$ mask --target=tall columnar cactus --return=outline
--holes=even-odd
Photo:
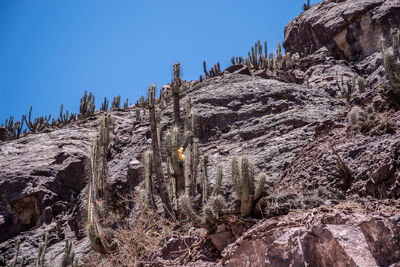
[[[129,104],[128,103],[128,97],[125,102],[124,101],[123,106],[125,109],[128,108]]]
[[[254,69],[263,69],[267,68],[268,64],[267,51],[267,43],[268,42],[264,41],[264,54],[263,51],[263,47],[259,39],[255,44],[255,45],[251,47],[250,51],[248,53],[248,57],[244,60],[244,64],[246,64],[249,68]]]
[[[209,229],[213,228],[216,224],[217,219],[221,214],[225,205],[225,201],[223,197],[219,193],[220,188],[222,183],[222,165],[217,165],[217,176],[215,185],[210,196],[208,196],[208,178],[207,173],[208,157],[206,154],[203,159],[203,167],[202,171],[203,175],[202,182],[202,207],[203,215],[202,217],[198,215],[192,206],[189,195],[185,193],[179,200],[180,205],[182,210],[190,220],[192,220],[194,224],[200,227],[204,227]]]
[[[108,114],[104,114],[104,115],[98,136],[95,138],[92,149],[91,162],[91,174],[89,182],[88,217],[88,223],[87,227],[88,231],[88,235],[93,248],[97,251],[104,252],[111,251],[115,246],[115,245],[106,234],[104,230],[107,226],[105,222],[108,216],[108,206],[107,181],[108,173],[107,162],[108,148],[110,136],[110,129],[111,119]]]
[[[39,246],[38,253],[36,261],[36,267],[45,267],[45,256],[47,252],[48,238],[48,234],[46,231],[45,237],[44,244],[40,244]]]
[[[145,182],[146,200],[146,204],[154,209],[156,208],[154,197],[154,191],[152,178],[153,160],[153,156],[152,151],[146,151],[145,154],[144,158],[145,174]]]
[[[202,171],[202,202],[204,205],[207,201],[208,197],[208,174],[207,170],[208,164],[208,155],[204,155],[203,157],[202,164],[201,173]]]
[[[198,156],[198,140],[195,136],[195,116],[193,110],[192,112],[191,98],[188,96],[185,103],[185,119],[184,124],[185,140],[183,146],[185,153],[184,169],[185,183],[185,193],[189,195],[194,197],[195,195],[197,180],[197,171],[199,159]]]
[[[140,109],[137,105],[135,108],[136,122],[141,122],[141,115],[140,112],[141,114]]]
[[[120,106],[120,96],[117,96],[113,98],[112,105],[112,109],[118,109]]]
[[[206,62],[207,61],[203,61],[203,67],[206,79],[211,78],[218,76],[221,72],[220,65],[220,63],[218,62],[212,67],[210,71],[207,71]]]
[[[389,49],[386,44],[386,40],[382,39],[381,43],[382,47],[382,53],[384,61],[384,65],[386,72],[386,74],[390,82],[392,89],[395,94],[400,95],[400,29],[392,29],[391,31],[392,45]]]
[[[148,97],[149,115],[151,130],[153,157],[156,181],[158,185],[158,192],[160,196],[163,206],[165,217],[169,217],[173,216],[171,207],[165,180],[162,170],[161,154],[160,147],[157,136],[157,128],[155,106],[155,91],[156,87],[153,83],[149,89]]]
[[[175,63],[173,67],[174,76],[172,84],[173,103],[174,117],[174,123],[176,127],[180,128],[181,126],[181,122],[180,107],[179,103],[180,99],[180,93],[183,82],[181,78],[180,77],[180,63]]]
[[[95,100],[95,96],[91,93],[87,94],[87,92],[86,90],[80,102],[80,116],[83,117],[93,114],[95,109],[95,103],[94,105]]]
[[[109,101],[106,97],[104,97],[104,101],[102,102],[100,110],[105,111],[105,112],[108,111]]]
[[[157,134],[158,144],[161,145],[161,110],[157,108],[156,111],[156,118]]]
[[[64,249],[64,253],[62,258],[61,267],[67,267],[71,266],[72,267],[78,266],[77,261],[77,259],[75,259],[75,254],[73,250],[72,249],[72,242],[67,240],[66,240],[65,248]]]
[[[311,6],[310,5],[310,0],[307,0],[307,3],[304,3],[303,6],[303,11],[304,11],[308,10]]]
[[[231,162],[232,178],[232,182],[234,190],[235,190],[237,199],[241,201],[240,213],[242,217],[246,217],[250,215],[255,204],[259,199],[264,188],[266,178],[265,174],[260,175],[259,182],[257,187],[255,190],[254,181],[254,167],[245,156],[242,158],[241,167],[241,180],[240,177],[239,168],[237,159],[234,157]]]

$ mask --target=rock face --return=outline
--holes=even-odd
[[[218,259],[213,261],[204,256],[192,259],[186,266],[400,266],[400,162],[399,107],[389,96],[379,45],[379,37],[400,24],[400,2],[377,0],[360,1],[325,0],[306,11],[286,26],[284,44],[286,51],[303,55],[293,67],[275,77],[266,77],[262,71],[254,71],[243,65],[235,65],[228,68],[219,76],[199,82],[192,82],[190,88],[182,94],[181,108],[190,95],[196,120],[195,128],[199,143],[199,155],[209,155],[209,170],[210,184],[215,184],[217,163],[222,165],[224,176],[221,192],[230,206],[235,202],[230,179],[230,161],[233,156],[247,156],[255,165],[256,174],[263,172],[269,176],[264,192],[267,196],[260,201],[257,210],[263,219],[220,225],[209,238],[214,244]],[[24,257],[26,266],[34,266],[37,248],[43,241],[45,233],[50,233],[46,263],[59,264],[62,257],[65,239],[71,240],[76,254],[81,263],[88,265],[84,260],[93,254],[86,232],[87,200],[87,186],[91,146],[99,128],[102,112],[96,112],[93,116],[69,124],[60,129],[48,129],[44,132],[25,136],[19,139],[0,143],[0,267],[12,261],[18,239],[20,243],[20,260]],[[135,109],[131,108],[110,111],[112,123],[110,152],[107,158],[109,171],[108,184],[113,207],[123,214],[128,207],[119,204],[121,195],[129,196],[144,181],[142,154],[151,144],[148,114],[142,114],[142,120],[137,120]],[[340,91],[335,80],[336,72],[347,80],[354,75],[366,78],[367,92],[355,94],[349,103],[339,97]],[[370,130],[362,132],[356,130],[358,124],[350,123],[351,106],[371,107],[376,119]],[[174,237],[163,245],[162,253],[166,264],[175,246],[184,251],[188,243],[196,243],[194,236],[183,239]],[[166,105],[161,112],[161,140],[172,126],[173,111],[171,103],[161,103]],[[164,96],[170,95],[170,86],[166,85],[163,91]]]
[[[361,60],[381,50],[381,45],[380,40],[382,36],[386,37],[389,33],[391,28],[398,28],[400,25],[400,4],[398,1],[386,0],[355,0],[351,1],[339,0],[326,0],[317,4],[291,21],[285,28],[285,38],[283,45],[287,52],[303,54],[306,48],[307,53],[316,51],[323,47],[328,48],[329,52],[337,59],[345,59],[353,62]]]
[[[224,266],[395,266],[400,263],[400,243],[398,239],[400,228],[400,218],[398,214],[394,215],[390,212],[382,216],[370,216],[357,212],[344,212],[324,208],[308,213],[294,213],[274,219],[270,219],[260,223],[245,233],[234,243],[228,246],[223,253]]]

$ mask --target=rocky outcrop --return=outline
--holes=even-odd
[[[363,211],[359,210],[353,203],[347,201],[346,206],[324,207],[308,212],[294,212],[287,215],[261,222],[246,232],[234,243],[228,246],[223,253],[223,266],[361,266],[397,266],[400,262],[400,242],[398,238],[400,226],[399,210],[387,210],[379,215],[368,215]]]
[[[400,2],[391,0],[354,0],[350,1],[342,0],[326,0],[317,4],[294,19],[285,27],[285,39],[283,43],[286,52],[304,54],[304,50],[314,52],[325,46],[329,50],[329,54],[334,56],[337,59],[345,59],[353,62],[362,60],[367,57],[381,50],[380,40],[382,36],[386,38],[392,28],[398,28],[400,25]]]
[[[330,119],[339,110],[342,100],[332,100],[327,93],[316,89],[307,89],[302,86],[238,74],[227,74],[223,77],[216,77],[193,87],[192,92],[187,92],[192,98],[192,104],[197,120],[196,126],[200,144],[200,155],[208,154],[210,158],[210,177],[215,177],[217,161],[222,163],[225,170],[229,169],[231,156],[247,155],[257,166],[257,172],[262,170],[274,177],[293,160],[297,151],[311,140],[318,121]],[[62,235],[67,235],[79,239],[85,236],[86,170],[91,144],[95,135],[98,115],[92,121],[37,135],[30,135],[17,140],[5,143],[1,147],[2,159],[0,181],[3,194],[1,200],[4,219],[2,240],[0,248],[8,260],[12,258],[13,242],[11,238],[23,231],[35,233],[40,238],[50,228],[46,226],[68,225],[68,230],[61,230]],[[114,132],[109,161],[109,185],[113,195],[130,192],[143,180],[141,159],[142,153],[150,144],[148,123],[136,123],[133,110],[127,111],[115,111],[111,113],[114,126]],[[162,137],[171,125],[172,107],[168,106],[162,113]],[[230,191],[230,179],[224,179],[223,188],[225,195],[233,201]],[[46,223],[42,218],[45,214],[49,213]],[[51,236],[54,243],[62,239]],[[26,261],[30,258],[35,255],[26,255]],[[58,253],[63,252],[60,244]],[[75,201],[82,203],[77,207]],[[87,250],[82,244],[82,250]]]
[[[400,196],[400,138],[398,129],[400,118],[399,106],[389,97],[378,39],[400,23],[400,3],[396,1],[370,0],[366,1],[324,0],[296,18],[286,26],[284,46],[287,52],[301,54],[300,58],[289,68],[267,76],[265,71],[250,69],[243,65],[235,65],[228,68],[219,76],[190,84],[182,95],[181,108],[190,95],[195,116],[195,131],[199,141],[200,156],[208,154],[210,184],[215,183],[217,163],[222,165],[224,175],[221,192],[229,206],[236,205],[230,179],[230,161],[233,156],[247,156],[255,165],[257,174],[263,172],[269,175],[263,198],[256,207],[258,219],[229,216],[211,234],[191,229],[186,236],[175,236],[164,242],[158,256],[160,265],[170,263],[172,251],[175,259],[187,256],[188,246],[200,243],[197,256],[185,260],[188,266],[400,266],[400,204],[397,200]],[[12,260],[18,239],[20,243],[20,258],[29,266],[34,264],[38,247],[43,241],[45,233],[49,233],[49,243],[46,258],[47,263],[58,264],[62,257],[65,239],[71,240],[78,259],[85,265],[90,265],[89,257],[93,255],[86,231],[87,201],[87,181],[91,148],[103,113],[98,111],[92,116],[70,123],[62,128],[49,129],[38,134],[30,134],[15,140],[0,143],[0,266]],[[131,108],[110,110],[112,123],[110,152],[107,156],[109,174],[108,188],[113,210],[126,215],[130,207],[121,204],[121,197],[131,197],[134,190],[143,184],[142,153],[150,147],[151,137],[147,116],[142,110],[143,120],[137,120],[135,110]],[[365,77],[367,86],[366,92],[357,92],[348,103],[339,97],[340,89],[336,83],[336,74],[348,80],[354,76]],[[167,103],[171,95],[171,86],[163,86],[164,101],[157,100],[161,107],[161,140],[172,126],[172,103]],[[373,119],[355,120],[362,115],[354,111],[366,109]]]

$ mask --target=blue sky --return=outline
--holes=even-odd
[[[159,90],[162,85],[171,81],[173,63],[181,62],[183,78],[187,80],[197,79],[202,73],[202,63],[205,59],[209,68],[219,60],[222,69],[230,65],[231,56],[245,56],[256,40],[267,40],[269,51],[275,50],[278,41],[282,42],[284,26],[292,19],[301,13],[303,4],[307,0],[250,0],[246,1],[232,0],[197,1],[193,0],[161,0],[155,1],[115,0],[0,0],[0,125],[12,114],[17,120],[33,106],[32,115],[36,116],[52,114],[56,119],[61,104],[70,111],[79,113],[79,101],[85,90],[93,92],[96,97],[96,109],[98,109],[104,97],[111,98],[118,95],[132,103],[147,92],[149,86],[153,81]],[[312,5],[320,1],[313,0]]]

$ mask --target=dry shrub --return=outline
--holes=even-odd
[[[391,134],[395,133],[396,125],[391,118],[392,111],[388,111],[380,113],[376,112],[372,106],[368,106],[365,110],[358,107],[353,107],[348,116],[348,131],[354,133],[361,133],[365,135],[372,135],[370,136],[378,135],[382,135],[387,133]]]
[[[167,220],[161,215],[152,210],[142,206],[139,210],[132,212],[130,216],[123,222],[118,222],[119,226],[113,231],[114,239],[117,246],[116,250],[110,253],[108,257],[113,266],[144,266],[146,265],[157,266],[161,265],[156,261],[160,248],[167,239],[174,234],[175,223]]]

